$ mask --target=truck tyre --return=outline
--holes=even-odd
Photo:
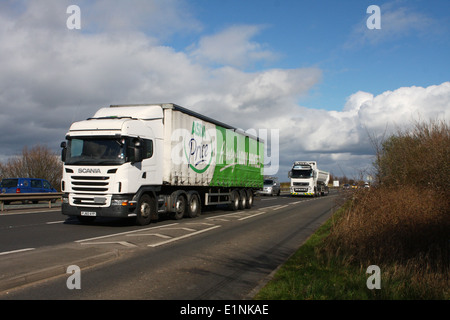
[[[247,200],[246,209],[251,209],[251,208],[253,205],[253,193],[251,189],[247,189],[246,191],[247,195]]]
[[[144,194],[139,200],[139,202],[136,211],[137,209],[136,223],[141,226],[147,225],[150,223],[153,212],[156,208],[155,199],[152,197],[146,194]]]
[[[229,207],[232,211],[237,211],[239,208],[240,199],[238,190],[233,190],[231,193],[230,198],[230,202],[231,200]]]
[[[245,190],[246,189],[243,189],[239,190],[239,196],[240,198],[238,206],[239,210],[242,210],[246,208],[247,204],[247,194]]]
[[[187,207],[187,216],[191,218],[194,218],[200,215],[201,213],[201,207],[199,198],[197,193],[194,193],[190,195]]]
[[[184,195],[180,194],[178,194],[175,201],[175,206],[174,210],[176,211],[170,213],[170,216],[172,219],[179,220],[183,218],[186,212],[186,199]]]

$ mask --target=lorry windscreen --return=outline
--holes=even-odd
[[[126,159],[126,139],[108,138],[73,138],[68,140],[67,152],[65,164],[70,165],[82,164],[99,165],[119,165],[125,163]]]
[[[311,169],[307,170],[296,170],[294,169],[293,168],[291,177],[294,178],[310,178],[314,175],[312,175],[312,171]]]

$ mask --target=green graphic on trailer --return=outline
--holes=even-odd
[[[192,126],[191,134],[189,139],[184,139],[185,143],[184,148],[184,152],[187,159],[189,167],[195,172],[201,174],[205,172],[210,166],[214,156],[213,139],[209,132],[203,124],[199,122],[193,121]]]
[[[256,187],[261,188],[263,185],[263,160],[264,144],[257,140],[216,125],[216,163],[214,173],[210,185],[222,187],[232,186],[247,187]]]

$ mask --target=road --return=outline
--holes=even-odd
[[[0,299],[130,299],[137,300],[148,299],[171,300],[233,300],[250,299],[271,273],[289,257],[331,214],[339,195],[331,194],[321,198],[263,197],[257,201],[252,209],[234,212],[223,209],[209,210],[200,217],[194,219],[172,220],[166,219],[142,228],[121,220],[103,219],[89,226],[81,225],[75,220],[67,219],[57,211],[31,214],[8,214],[0,216],[0,260],[25,255],[27,249],[34,252],[67,244],[85,249],[114,250],[120,253],[111,261],[81,269],[80,278],[81,289],[67,289],[68,274],[2,292]]]

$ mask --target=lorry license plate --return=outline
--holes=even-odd
[[[81,216],[96,216],[96,212],[86,211],[81,211]]]

